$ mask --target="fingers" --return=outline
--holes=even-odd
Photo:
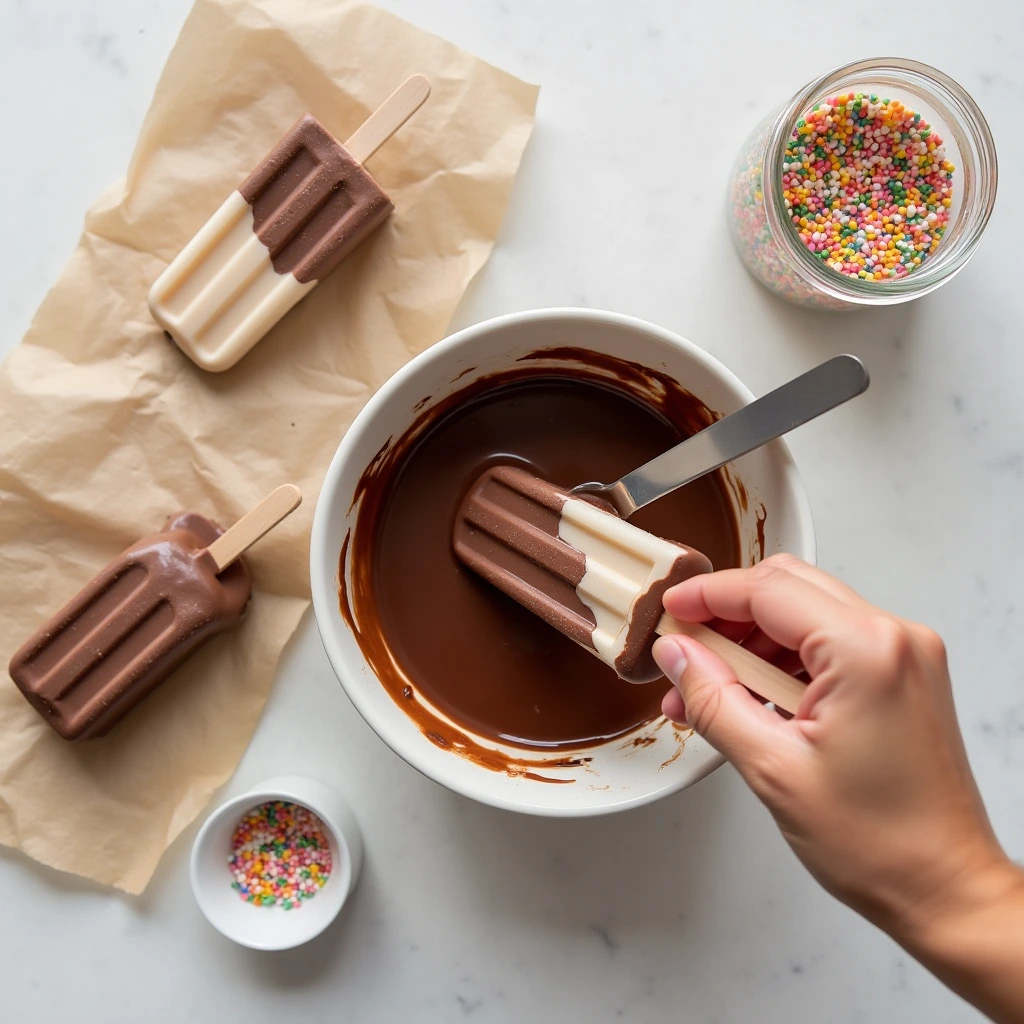
[[[786,554],[772,555],[766,560],[819,587],[842,603],[855,608],[872,608],[872,605],[853,589],[827,572],[792,555]]]
[[[797,654],[768,637],[759,627],[750,622],[744,623],[715,618],[709,621],[707,625],[722,636],[739,644],[760,658],[773,664],[792,675],[800,671],[804,668]]]
[[[750,622],[732,622],[722,619],[712,619],[706,623],[712,629],[736,643],[744,643],[748,637],[757,628]]]
[[[703,622],[716,618],[756,623],[770,639],[791,650],[799,650],[802,643],[816,630],[848,624],[857,613],[850,605],[808,578],[809,566],[801,568],[800,575],[790,569],[791,560],[772,558],[750,569],[725,570],[697,576],[667,591],[664,600],[665,610],[682,621]]]
[[[742,642],[742,646],[765,661],[773,662],[781,653],[789,650],[765,634],[759,627],[754,626],[747,635]]]
[[[684,726],[687,725],[685,704],[681,694],[678,689],[674,688],[667,692],[662,702],[661,708],[664,715],[676,724]]]
[[[678,688],[677,698],[669,694],[663,703],[663,711],[676,722],[681,716],[692,728],[741,769],[770,746],[779,742],[787,723],[755,699],[723,661],[698,642],[684,635],[673,634],[658,638],[653,649],[655,659],[666,675]]]

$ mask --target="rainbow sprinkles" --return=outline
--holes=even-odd
[[[838,95],[812,107],[795,125],[782,160],[782,192],[794,227],[806,248],[832,270],[868,281],[883,281],[905,277],[920,267],[938,247],[949,221],[953,197],[953,164],[946,159],[944,142],[924,119],[898,101],[858,92]]]

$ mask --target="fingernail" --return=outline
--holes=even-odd
[[[679,643],[669,637],[661,637],[655,643],[652,651],[654,659],[659,667],[673,684],[677,685],[688,664],[686,656]]]

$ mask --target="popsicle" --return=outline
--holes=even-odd
[[[619,518],[606,502],[580,498],[517,467],[505,466],[489,469],[475,482],[460,506],[452,532],[455,555],[473,571],[600,658],[628,682],[650,682],[662,675],[650,652],[658,633],[686,632],[710,646],[737,672],[737,678],[757,694],[794,713],[806,685],[703,625],[678,623],[662,609],[665,590],[699,573],[712,571],[712,564],[703,554],[676,542],[659,538]]]
[[[240,554],[299,505],[302,496],[296,487],[284,484],[226,532],[204,516],[190,511],[171,517],[160,532],[142,538],[105,567],[86,587],[32,636],[13,657],[8,671],[26,698],[60,736],[71,741],[103,735],[174,670],[205,640],[239,622],[251,596],[251,579]]]
[[[220,207],[153,284],[148,297],[151,314],[190,358],[206,370],[219,373],[239,361],[291,308],[392,214],[394,204],[362,165],[426,101],[431,86],[421,74],[408,78],[342,146],[310,113],[303,116]]]

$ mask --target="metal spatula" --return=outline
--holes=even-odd
[[[598,496],[610,502],[624,519],[630,517],[636,510],[808,422],[865,391],[869,384],[868,371],[856,356],[845,354],[831,359],[713,424],[613,483],[588,482],[573,488],[573,494]]]

